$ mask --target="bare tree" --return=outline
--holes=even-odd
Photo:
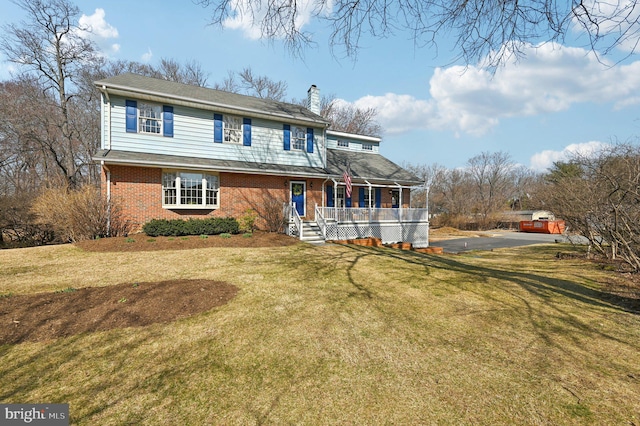
[[[415,165],[408,163],[403,165],[404,168],[420,178],[424,182],[424,186],[415,188],[411,192],[411,200],[413,205],[420,206],[428,205],[429,212],[436,215],[442,213],[442,202],[443,184],[447,170],[444,166],[436,163],[429,165]]]
[[[485,227],[490,225],[491,219],[498,219],[497,217],[491,218],[492,213],[500,212],[506,207],[506,203],[513,192],[513,172],[514,166],[510,159],[509,153],[501,152],[492,153],[484,152],[469,159],[467,163],[469,175],[474,187],[473,193],[469,194],[475,201],[475,210],[479,215],[481,226]]]
[[[282,39],[295,54],[314,43],[311,34],[303,30],[302,25],[310,19],[322,21],[331,28],[329,43],[331,47],[341,47],[348,56],[355,56],[360,48],[360,38],[367,33],[377,37],[386,37],[400,30],[410,31],[417,46],[434,45],[441,34],[453,34],[461,57],[468,63],[488,56],[488,64],[496,65],[511,55],[521,55],[524,43],[537,44],[543,41],[563,41],[570,31],[578,27],[588,35],[588,46],[594,50],[602,47],[605,53],[617,46],[624,46],[633,53],[637,48],[640,17],[637,0],[620,1],[596,0],[528,0],[516,1],[494,0],[407,0],[392,2],[386,0],[317,0],[312,3],[306,0],[248,0],[240,2],[229,0],[199,0],[200,5],[211,8],[212,24],[223,26],[229,17],[250,20],[261,32],[263,39]]]
[[[375,120],[378,111],[374,108],[369,108],[363,109],[339,101],[333,94],[329,96],[323,96],[321,100],[321,112],[319,114],[331,122],[330,129],[337,131],[379,137],[382,133],[382,128]]]
[[[83,145],[80,140],[82,135],[74,125],[71,109],[74,95],[73,84],[80,76],[82,69],[95,63],[96,57],[95,48],[91,41],[84,35],[88,29],[81,27],[78,23],[79,8],[65,0],[20,0],[15,2],[28,13],[28,21],[17,24],[5,25],[3,34],[0,38],[0,50],[4,52],[10,61],[20,65],[37,81],[40,88],[46,95],[40,99],[43,104],[31,106],[36,110],[44,108],[54,108],[57,112],[41,119],[47,122],[40,124],[50,129],[56,129],[57,135],[50,130],[46,138],[37,140],[42,144],[42,148],[48,150],[55,165],[71,186],[75,187],[82,179],[86,171],[86,162],[79,158],[79,150]],[[91,154],[80,156],[87,157]]]
[[[546,193],[545,203],[566,221],[572,230],[587,238],[594,249],[611,259],[621,259],[635,271],[640,271],[640,147],[630,144],[617,144],[590,156],[576,155],[565,163],[556,163],[547,177],[550,187]]]
[[[220,84],[215,84],[214,88],[218,90],[222,90],[230,92],[244,94],[264,99],[268,99],[278,101],[285,101],[287,90],[287,83],[283,81],[275,81],[266,76],[259,76],[254,74],[250,67],[248,67],[239,72],[228,71],[228,77]]]

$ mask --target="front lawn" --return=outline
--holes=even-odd
[[[136,326],[99,328],[46,340],[24,338],[21,343],[0,343],[0,400],[4,403],[69,403],[73,425],[166,424],[600,424],[640,425],[640,318],[637,300],[630,294],[608,292],[619,277],[597,265],[571,256],[556,257],[558,250],[568,253],[578,249],[557,245],[440,256],[380,248],[332,245],[318,247],[300,243],[281,247],[206,247],[184,250],[108,252],[89,251],[70,245],[0,251],[0,301],[10,301],[22,295],[122,284],[145,286],[149,283],[196,280],[214,281],[237,287],[237,294],[224,304],[173,320]],[[117,300],[105,300],[114,312],[134,299],[119,295]],[[23,318],[13,318],[1,327],[24,327]],[[159,311],[168,303],[169,297],[153,301]],[[5,314],[11,315],[11,304],[4,304]],[[32,308],[47,310],[47,302]],[[175,292],[187,291],[176,284]]]

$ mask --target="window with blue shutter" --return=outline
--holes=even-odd
[[[360,187],[359,190],[359,207],[369,207],[365,205],[365,189],[364,187]]]
[[[381,188],[375,188],[375,206],[376,208],[380,208],[381,206]]]
[[[314,137],[314,132],[313,128],[307,128],[307,144],[306,148],[308,153],[313,153]]]
[[[333,189],[334,189],[332,185],[327,185],[326,188],[327,199],[326,206],[329,207],[334,207],[334,202]]]
[[[133,100],[126,100],[126,132],[132,132],[137,133],[137,102]]]
[[[345,205],[347,208],[351,208],[352,206],[352,197],[347,197],[345,201]]]
[[[163,108],[163,135],[166,137],[173,137],[174,127],[173,111],[173,107],[164,105]]]
[[[291,130],[290,125],[284,123],[283,127],[284,145],[284,150],[288,152],[291,148]]]
[[[243,145],[246,146],[251,146],[251,119],[249,118],[244,118],[243,121]]]
[[[223,118],[222,114],[214,114],[214,142],[217,143],[222,143],[223,137]]]

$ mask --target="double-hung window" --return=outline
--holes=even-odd
[[[126,100],[126,131],[130,133],[143,133],[157,135],[161,135],[167,137],[173,137],[173,125],[174,115],[172,106],[156,104],[131,100]]]
[[[142,133],[149,133],[160,134],[162,127],[162,106],[140,102],[138,103],[139,119],[139,131]]]
[[[242,122],[241,118],[234,116],[224,115],[223,121],[224,135],[224,143],[234,143],[238,144],[242,143]]]
[[[283,124],[283,146],[285,151],[296,150],[301,151],[305,151],[308,153],[313,153],[315,141],[313,128],[305,128],[297,126],[292,126],[288,124]]]
[[[306,140],[306,133],[305,129],[297,126],[292,126],[291,130],[292,132],[292,149],[297,150],[305,150]]]
[[[337,146],[340,147],[348,148],[349,146],[349,142],[348,140],[338,139],[337,142]]]
[[[163,174],[163,207],[168,208],[185,208],[189,209],[206,208],[212,209],[219,207],[219,179],[217,175],[186,171],[165,171]]]
[[[369,143],[363,143],[362,145],[362,149],[364,150],[373,151],[373,144]]]
[[[214,143],[221,143],[240,144],[244,146],[251,146],[252,136],[252,120],[249,118],[243,118],[230,115],[216,114],[214,116]]]

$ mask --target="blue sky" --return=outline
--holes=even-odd
[[[316,84],[323,94],[329,94],[360,107],[376,107],[379,121],[384,130],[381,153],[397,163],[427,164],[438,163],[449,168],[462,167],[468,159],[484,151],[509,153],[515,162],[541,171],[570,152],[585,152],[614,141],[634,141],[640,133],[640,61],[637,54],[618,62],[629,53],[621,49],[600,63],[593,53],[577,45],[548,44],[527,50],[527,56],[516,63],[507,63],[493,75],[475,64],[452,63],[455,53],[446,39],[440,40],[438,49],[416,47],[408,34],[399,33],[386,39],[364,38],[357,59],[336,59],[328,47],[325,29],[311,22],[302,29],[313,31],[317,46],[306,50],[302,59],[294,57],[277,41],[271,43],[259,39],[241,22],[223,29],[208,25],[209,11],[189,1],[173,2],[84,0],[77,3],[82,13],[82,23],[93,27],[92,37],[106,57],[154,63],[166,57],[181,62],[197,60],[208,75],[209,86],[222,81],[230,72],[250,67],[253,73],[288,82],[288,98],[304,98],[310,85]],[[25,19],[24,12],[12,3],[2,2],[0,25]],[[0,79],[8,79],[14,67],[0,53]]]

